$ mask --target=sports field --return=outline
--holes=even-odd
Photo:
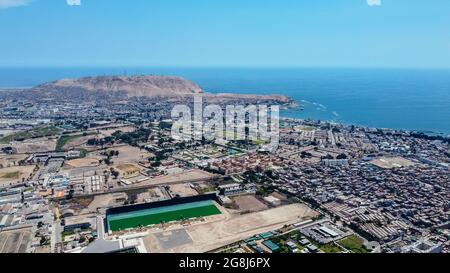
[[[117,231],[144,226],[142,227],[158,224],[189,219],[221,214],[220,210],[215,205],[210,199],[206,201],[203,201],[183,204],[136,211],[118,214],[109,215],[107,219],[110,231]]]

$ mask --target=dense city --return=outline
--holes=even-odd
[[[260,148],[264,142],[249,140],[199,140],[185,141],[172,138],[171,132],[173,121],[169,111],[180,101],[155,98],[131,98],[126,101],[108,100],[85,103],[48,99],[18,98],[5,91],[0,104],[0,253],[168,253],[191,252],[237,253],[437,253],[450,251],[450,138],[439,134],[372,128],[319,121],[282,118],[280,125],[280,145],[273,153]],[[244,98],[233,103],[247,103]]]

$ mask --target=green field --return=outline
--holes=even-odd
[[[153,225],[189,219],[221,214],[220,210],[214,205],[212,201],[203,201],[199,202],[196,202],[178,205],[157,208],[131,212],[118,214],[109,215],[107,219],[110,231],[117,231]]]

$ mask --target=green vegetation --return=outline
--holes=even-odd
[[[152,209],[145,211],[140,215],[133,212],[129,217],[118,219],[114,219],[114,215],[110,216],[112,219],[108,219],[109,229],[113,231],[117,231],[146,226],[183,220],[214,215],[220,214],[220,211],[215,205],[212,204],[208,205],[204,205],[190,208],[174,210],[169,211],[170,207],[167,207],[168,211],[163,211],[163,208]],[[159,211],[156,213],[153,211]]]
[[[89,152],[90,151],[88,151],[85,149],[80,149],[80,158],[85,158]]]
[[[18,132],[2,138],[0,139],[0,143],[8,143],[12,141],[22,141],[28,139],[50,136],[56,135],[62,132],[62,130],[56,127],[52,126],[48,126],[46,127],[38,127],[31,130]]]
[[[206,187],[197,189],[198,193],[201,194],[205,194],[207,193],[216,191],[217,190],[213,187],[211,186]]]
[[[61,136],[58,140],[56,145],[56,149],[54,149],[58,152],[62,152],[63,151],[63,147],[70,141],[79,137],[81,136],[69,136],[65,135],[67,136]]]
[[[333,244],[325,244],[327,245],[323,245],[319,247],[319,249],[326,253],[340,253],[341,251],[341,247],[340,249],[337,245]]]
[[[367,253],[369,252],[365,247],[363,244],[363,239],[362,239],[356,235],[352,235],[352,236],[346,238],[338,242],[338,244],[347,249],[355,253]]]

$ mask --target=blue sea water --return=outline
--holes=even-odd
[[[304,111],[297,109],[282,112],[283,116],[296,118],[325,120],[374,127],[414,130],[450,134],[450,70],[390,69],[338,69],[262,68],[130,68],[124,69],[110,68],[0,68],[0,87],[24,87],[33,86],[44,82],[63,78],[100,75],[143,74],[176,75],[185,77],[197,83],[208,92],[248,93],[257,94],[282,94],[292,97],[304,107]]]

